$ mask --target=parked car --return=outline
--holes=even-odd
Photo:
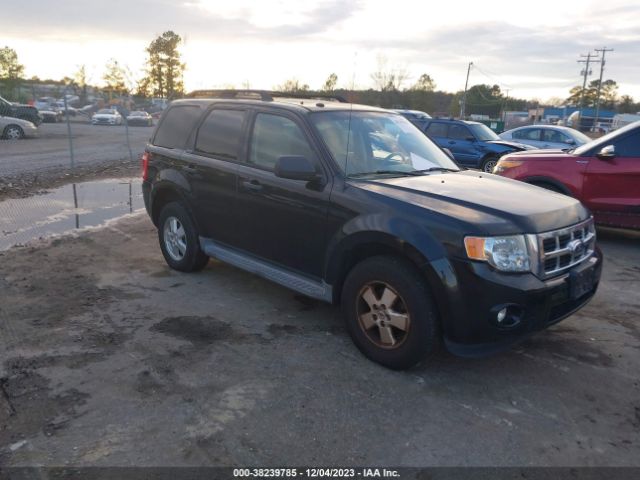
[[[569,149],[580,146],[591,141],[589,137],[575,129],[561,126],[545,125],[532,125],[515,128],[502,133],[498,136],[504,140],[515,141],[540,149]]]
[[[91,121],[93,125],[121,125],[123,120],[119,112],[115,109],[109,108],[111,109],[102,109],[97,111],[92,117]]]
[[[491,172],[499,159],[503,154],[534,148],[527,145],[502,139],[485,125],[478,122],[449,119],[432,119],[426,121],[423,131],[438,145],[442,148],[447,148],[453,155],[456,161],[461,165],[473,168],[478,168],[486,172]]]
[[[211,256],[271,280],[309,297],[341,304],[348,332],[364,355],[390,368],[407,368],[434,351],[441,340],[455,353],[471,355],[492,352],[559,321],[582,307],[595,294],[601,270],[602,255],[597,247],[591,215],[579,201],[512,180],[462,169],[402,115],[373,107],[313,99],[303,102],[264,92],[214,92],[210,91],[172,102],[163,115],[142,157],[143,195],[146,208],[158,230],[159,246],[169,267],[186,272],[201,270]]]
[[[40,97],[34,102],[34,106],[39,110],[51,110],[55,107],[56,101],[57,100],[53,97]]]
[[[505,156],[498,163],[494,173],[506,177],[519,180],[574,197],[582,202],[594,213],[595,221],[599,224],[636,229],[640,229],[640,122],[636,122],[569,151],[549,150],[516,153]]]
[[[56,107],[50,108],[39,110],[40,115],[44,123],[55,123],[63,121],[64,115],[62,111]]]
[[[423,130],[426,125],[427,121],[432,118],[428,113],[422,111],[414,110],[398,109],[393,110],[401,114],[415,125],[420,129]]]
[[[65,106],[64,101],[56,101],[55,103],[55,107],[59,110],[60,110],[63,116],[67,114],[71,117],[75,117],[77,115],[78,111],[77,109],[71,106],[70,106],[68,102],[65,108]]]
[[[37,136],[37,126],[31,122],[13,117],[0,115],[0,138],[8,140],[15,140],[27,137],[33,137]]]
[[[153,120],[152,116],[148,113],[144,111],[132,111],[126,118],[128,125],[134,126],[136,125],[149,126],[153,126]]]
[[[43,121],[36,107],[28,105],[13,103],[1,97],[0,98],[0,115],[16,118],[28,121],[37,126]]]

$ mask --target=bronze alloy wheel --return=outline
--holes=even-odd
[[[386,349],[394,349],[400,347],[408,336],[411,325],[411,319],[404,300],[390,285],[381,281],[375,281],[366,284],[360,291],[356,301],[356,312],[360,327],[369,341],[379,347]]]

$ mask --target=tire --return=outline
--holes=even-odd
[[[438,351],[440,336],[437,315],[426,281],[413,264],[401,257],[389,256],[376,256],[365,260],[355,266],[346,277],[342,292],[342,309],[347,329],[354,343],[366,357],[388,368],[397,370],[410,368]]]
[[[22,128],[18,125],[11,124],[6,126],[3,132],[2,137],[9,140],[16,140],[24,138],[24,132]]]
[[[482,164],[481,165],[481,170],[486,173],[492,173],[494,168],[496,165],[499,159],[499,157],[495,156],[490,156],[483,160]]]
[[[166,262],[172,269],[184,272],[195,272],[203,269],[208,262],[209,258],[200,248],[198,231],[191,216],[184,206],[178,202],[171,202],[163,207],[159,216],[158,233],[160,246]]]

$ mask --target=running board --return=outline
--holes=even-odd
[[[331,303],[332,301],[332,286],[323,281],[318,282],[301,275],[286,270],[219,244],[208,238],[200,237],[200,244],[203,251],[209,256],[265,278],[307,296]]]

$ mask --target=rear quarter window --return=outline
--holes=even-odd
[[[155,135],[153,143],[154,145],[167,148],[184,148],[186,143],[202,112],[201,107],[190,105],[179,105],[171,107],[164,117]]]

